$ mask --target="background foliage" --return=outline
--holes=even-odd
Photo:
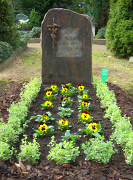
[[[106,30],[106,36],[105,34],[107,41],[107,48],[117,56],[117,57],[121,57],[128,58],[132,55],[133,51],[133,12],[132,14],[133,8],[133,4],[132,0],[111,0],[110,3],[110,14],[109,19]]]
[[[0,3],[0,41],[8,42],[13,48],[14,49],[18,48],[20,43],[20,35],[18,31],[17,30],[17,26],[13,23],[15,23],[15,17],[13,8],[11,2],[6,0],[1,0]]]

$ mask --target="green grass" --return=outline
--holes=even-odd
[[[105,54],[101,53],[93,53],[92,56],[92,70],[93,76],[94,76],[99,79],[101,78],[101,76],[102,68],[106,68],[109,69],[107,81],[108,82],[115,84],[122,88],[123,90],[127,92],[131,95],[133,95],[133,64],[132,64],[127,60],[119,59],[115,58],[108,53]]]

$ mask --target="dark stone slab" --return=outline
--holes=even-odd
[[[41,37],[42,53],[42,83],[49,83],[53,84],[60,83],[58,84],[65,83],[92,83],[92,31],[91,24],[90,20],[83,15],[77,13],[66,9],[51,9],[46,14],[42,23],[42,33]],[[55,24],[54,29],[54,33],[52,33],[52,25]]]

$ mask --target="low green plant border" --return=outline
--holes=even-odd
[[[24,85],[24,87],[21,91],[20,96],[20,102],[16,103],[17,104],[12,103],[10,108],[8,109],[9,113],[9,117],[8,122],[7,124],[4,123],[2,119],[0,119],[0,159],[4,161],[10,159],[13,153],[14,148],[13,147],[14,143],[18,141],[20,133],[22,133],[27,124],[30,120],[25,120],[26,115],[27,117],[28,109],[33,100],[35,99],[39,92],[41,87],[41,82],[40,78],[34,78],[34,79],[30,81],[30,83]],[[7,146],[6,147],[6,148],[3,147]]]
[[[110,137],[111,140],[115,140],[122,148],[122,149],[125,153],[124,154],[126,163],[132,165],[133,165],[133,135],[132,126],[130,123],[130,118],[125,115],[122,118],[120,109],[117,105],[115,95],[113,92],[114,91],[110,91],[106,83],[104,83],[100,80],[96,80],[96,78],[93,83],[93,84],[96,89],[96,94],[101,100],[102,108],[104,108],[106,113],[104,117],[107,118],[109,118],[113,124],[113,127],[114,131],[112,135]]]

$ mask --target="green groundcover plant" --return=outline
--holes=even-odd
[[[45,90],[53,88],[52,89],[53,94],[58,94],[58,87],[55,85],[51,85],[51,87],[47,87]]]
[[[81,111],[83,112],[78,115],[79,119],[80,119],[77,123],[81,122],[85,124],[92,121],[94,119],[92,118],[94,117],[90,116],[90,112],[89,112],[85,110],[86,111]]]
[[[100,99],[104,101],[104,99],[107,95],[109,100],[105,101],[105,106],[103,106],[107,108],[105,110],[106,112],[105,117],[111,118],[110,119],[113,124],[114,124],[113,127],[114,131],[110,138],[113,140],[115,140],[122,148],[125,153],[124,153],[126,161],[126,163],[132,165],[133,159],[131,147],[130,149],[129,146],[130,144],[132,148],[132,143],[133,141],[131,137],[132,137],[132,127],[130,123],[130,118],[125,116],[123,117],[121,116],[121,112],[119,108],[116,104],[115,97],[114,99],[114,95],[111,91],[111,94],[105,82],[103,84],[101,80],[95,80],[93,84],[96,87],[97,95]],[[107,103],[110,102],[112,103]],[[129,152],[128,150],[129,147]]]
[[[65,135],[60,137],[62,137],[61,141],[62,140],[63,141],[59,144],[63,145],[64,143],[64,141],[72,141],[74,145],[75,143],[76,145],[77,140],[81,137],[81,135],[77,135],[75,132],[75,134],[71,134],[70,131],[71,130],[66,130]]]
[[[50,147],[49,156],[48,154],[47,159],[50,160],[50,159],[55,161],[56,163],[61,165],[65,163],[68,163],[75,162],[76,157],[79,155],[80,151],[79,152],[79,147],[74,147],[74,145],[72,141],[64,141],[63,145],[57,144],[55,140],[54,141],[54,136],[52,136],[51,139],[51,141],[48,146]]]
[[[57,108],[61,111],[57,114],[61,115],[59,116],[62,117],[62,118],[66,116],[69,117],[71,116],[72,112],[74,112],[74,110],[69,109],[71,108],[66,108],[61,107]]]
[[[88,136],[88,135],[92,137],[92,136],[97,137],[102,133],[101,130],[101,126],[100,122],[98,122],[94,120],[92,120],[94,121],[88,124],[86,124],[86,128],[84,129],[80,129],[78,130],[82,132],[82,134],[85,134],[84,137]]]
[[[62,94],[64,96],[69,97],[67,96],[72,96],[75,92],[75,88],[73,87],[71,83],[69,83],[65,85],[61,85],[62,87],[61,95]]]
[[[10,145],[8,143],[1,141],[0,142],[0,160],[5,161],[10,159],[13,153],[13,149],[14,148],[10,149]]]
[[[69,97],[61,97],[62,106],[64,107],[65,106],[70,105],[71,106],[73,102],[73,100]]]
[[[43,122],[44,123],[51,123],[49,122],[53,120],[56,119],[50,116],[52,115],[50,111],[47,112],[42,115],[37,115],[35,121],[39,123]]]
[[[45,101],[44,104],[41,104],[42,108],[43,109],[47,109],[54,108],[53,103],[50,101]]]
[[[82,100],[82,101],[78,107],[79,111],[79,112],[86,111],[84,110],[89,111],[90,110],[90,106],[89,108],[90,104],[89,102],[86,98],[85,100]]]
[[[92,138],[91,137],[90,142],[86,142],[86,144],[83,143],[82,146],[82,150],[83,148],[85,155],[86,153],[86,160],[93,160],[97,162],[101,162],[105,163],[109,162],[111,155],[115,153],[116,151],[117,150],[113,150],[114,146],[112,142],[110,141],[108,141],[104,142],[104,137],[99,135],[97,138]]]
[[[85,86],[81,85],[83,84],[78,84],[78,88],[76,90],[79,95],[88,94],[88,91],[90,90],[85,89]]]
[[[27,137],[28,136],[24,135],[24,139],[22,139],[22,145],[20,145],[20,148],[21,152],[19,153],[18,158],[19,158],[23,161],[31,163],[31,162],[36,163],[40,156],[39,147],[40,147],[39,143],[37,143],[35,138],[33,139],[33,143],[29,142],[27,142]]]
[[[54,98],[58,95],[56,94],[52,94],[53,92],[52,88],[50,89],[46,89],[45,92],[46,95],[44,96],[44,100],[46,100],[50,101],[57,98]]]
[[[8,109],[9,113],[9,117],[8,122],[6,125],[0,118],[0,141],[1,139],[0,152],[1,152],[0,157],[1,160],[6,160],[10,159],[12,154],[13,154],[13,149],[11,146],[15,144],[19,139],[19,135],[24,131],[24,129],[27,125],[27,124],[33,117],[30,118],[30,120],[25,120],[25,118],[27,115],[28,108],[37,95],[40,90],[41,84],[41,82],[39,78],[34,78],[34,79],[29,82],[31,83],[25,84],[25,85],[23,89],[20,91],[22,91],[20,94],[20,102],[15,104],[14,103],[10,106],[12,107]],[[2,157],[2,153],[3,155],[5,157]]]
[[[35,133],[32,135],[35,137],[40,137],[47,136],[49,134],[53,134],[54,132],[54,126],[51,125],[51,126],[45,123],[41,122],[40,121],[39,128],[38,129],[34,129]]]
[[[56,121],[58,125],[58,128],[62,131],[63,130],[67,130],[71,127],[72,127],[69,122],[69,120],[64,118],[65,119],[61,119],[58,121]]]

